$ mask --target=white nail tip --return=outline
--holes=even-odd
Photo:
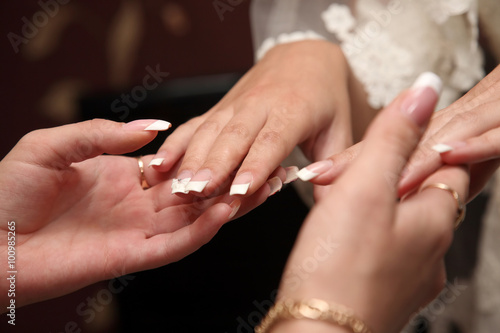
[[[191,181],[186,185],[185,190],[188,192],[192,191],[195,192],[201,193],[205,188],[209,181]]]
[[[282,189],[282,186],[283,184],[280,178],[278,177],[273,177],[272,179],[268,180],[268,183],[270,187],[271,191],[269,195],[270,196],[274,195],[275,194]]]
[[[442,81],[439,76],[438,77],[435,73],[429,72],[425,72],[421,74],[418,77],[412,87],[414,88],[429,87],[433,89],[438,95],[441,93],[442,87],[443,86]]]
[[[147,131],[163,131],[168,129],[171,127],[171,123],[162,120],[158,120],[148,126],[143,130]]]
[[[303,181],[308,181],[318,176],[320,174],[312,172],[306,168],[304,168],[297,172],[297,177],[301,179]]]
[[[184,179],[173,179],[171,187],[172,191],[172,194],[178,193],[182,193],[187,194],[186,187],[189,182],[191,178],[186,178]]]
[[[156,158],[152,160],[151,160],[149,164],[148,163],[148,167],[155,166],[159,166],[163,163],[164,159],[165,158]]]
[[[298,178],[297,173],[299,172],[299,168],[295,166],[287,168],[286,169],[286,179],[283,184],[288,184],[297,180]]]
[[[450,146],[445,144],[437,144],[432,147],[433,150],[439,153],[443,153],[448,152],[453,150],[453,147]]]
[[[245,195],[247,192],[250,186],[250,182],[246,184],[232,185],[230,189],[230,195]]]

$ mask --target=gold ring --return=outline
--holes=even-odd
[[[147,182],[145,177],[144,168],[144,162],[142,161],[142,157],[136,157],[140,171],[141,179],[141,185],[143,189],[147,189],[151,187],[150,186]]]
[[[453,197],[457,203],[457,217],[455,221],[454,226],[454,227],[456,231],[465,218],[466,212],[466,207],[462,200],[460,198],[457,192],[451,188],[447,185],[442,183],[434,183],[425,186],[418,192],[421,192],[426,189],[431,188],[436,188],[441,189],[447,191],[452,194]]]

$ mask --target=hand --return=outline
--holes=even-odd
[[[408,163],[399,187],[400,197],[412,190],[431,174],[443,166],[443,163],[456,165],[463,164],[470,164],[471,179],[469,195],[466,201],[470,201],[483,187],[500,164],[500,148],[498,144],[500,136],[500,115],[496,111],[500,106],[500,65],[463,97],[448,107],[434,114],[429,127],[415,152]],[[315,184],[322,185],[330,183],[341,174],[356,157],[365,143],[361,142],[339,154],[332,156],[328,160],[317,166],[315,170],[321,170],[321,174],[310,181]],[[445,152],[441,155],[432,148],[438,144],[447,144],[452,151]]]
[[[317,298],[349,307],[375,332],[398,332],[418,308],[431,300],[443,287],[445,280],[443,258],[453,238],[453,227],[457,212],[457,203],[451,194],[444,190],[429,188],[408,198],[401,202],[397,200],[397,182],[404,166],[416,146],[437,99],[437,94],[432,88],[413,88],[399,97],[378,116],[369,130],[362,149],[355,161],[341,174],[325,196],[316,205],[305,221],[285,269],[278,298],[299,300]],[[447,184],[458,192],[463,199],[467,194],[468,182],[467,170],[451,166],[442,168],[424,181],[423,186],[438,182]],[[348,332],[333,325],[307,320],[290,320],[281,322],[272,332]]]
[[[98,281],[142,270],[154,268],[180,259],[193,252],[211,239],[223,224],[233,218],[237,211],[239,216],[264,201],[271,190],[267,184],[246,200],[237,200],[222,192],[209,198],[178,197],[168,194],[171,184],[168,174],[163,175],[164,179],[154,178],[154,170],[147,170],[146,179],[153,187],[144,191],[141,185],[141,173],[136,159],[118,156],[97,156],[103,153],[118,154],[134,151],[153,139],[157,132],[143,130],[153,123],[165,126],[165,122],[142,120],[125,125],[103,120],[95,120],[51,129],[38,130],[26,135],[0,163],[0,254],[7,259],[7,221],[15,221],[16,253],[16,268],[19,272],[16,282],[16,306],[22,305],[62,295]],[[7,279],[1,278],[0,290],[5,290]],[[153,156],[145,156],[143,162],[148,163]],[[4,306],[6,292],[0,300]],[[2,272],[11,270],[2,265]]]
[[[352,144],[349,105],[349,89],[358,85],[349,81],[351,76],[347,64],[339,47],[324,41],[305,41],[276,46],[242,78],[236,85],[216,106],[206,113],[187,122],[170,135],[155,157],[156,171],[167,171],[184,155],[177,178],[192,178],[188,188],[195,192],[211,193],[225,181],[231,172],[240,166],[232,185],[249,184],[248,190],[244,187],[238,194],[247,195],[254,193],[289,154],[296,145],[300,144],[307,156],[313,160],[325,158],[335,152],[341,151]]]

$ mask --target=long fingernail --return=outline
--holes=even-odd
[[[155,166],[160,166],[163,162],[166,159],[162,158],[155,158],[153,159],[152,159],[148,165],[148,167]]]
[[[171,187],[172,190],[172,194],[178,193],[182,193],[187,194],[186,187],[189,182],[190,181],[192,176],[192,172],[188,171],[184,171],[179,174],[177,178],[173,179]]]
[[[230,203],[230,207],[232,207],[232,210],[228,218],[228,220],[230,220],[236,215],[238,211],[241,206],[241,201],[238,199],[237,199]]]
[[[436,74],[429,72],[425,72],[419,76],[406,96],[401,105],[401,112],[408,116],[411,119],[419,126],[424,126],[427,122],[433,112],[442,88],[442,81]]]
[[[453,150],[459,148],[463,147],[467,145],[467,143],[463,141],[455,141],[457,142],[445,143],[447,144],[441,143],[437,144],[432,147],[433,150],[439,153],[445,153]]]
[[[194,177],[192,177],[186,187],[186,191],[190,192],[191,191],[199,193],[201,193],[205,188],[211,179],[212,178],[212,174],[210,170],[208,169],[204,169],[197,172]]]
[[[312,164],[306,167],[301,169],[297,174],[297,177],[301,179],[303,181],[308,181],[327,171],[333,167],[333,162],[330,160],[323,160],[325,161],[320,161]]]
[[[297,180],[298,178],[297,173],[299,172],[299,168],[296,166],[293,166],[285,168],[286,174],[286,178],[283,184],[288,184]]]
[[[167,156],[167,152],[162,150],[160,152],[159,150],[149,164],[148,167],[155,166],[161,166],[165,160],[165,159]]]
[[[270,179],[267,182],[270,187],[270,192],[269,197],[275,194],[282,189],[282,186],[283,184],[280,178],[278,177],[274,177]]]
[[[453,147],[450,146],[446,144],[443,144],[439,143],[441,144],[437,144],[433,146],[432,145],[432,150],[433,150],[439,153],[443,153],[448,152],[453,150]]]
[[[125,124],[121,127],[125,130],[132,131],[144,130],[145,131],[164,131],[170,128],[172,124],[166,121],[151,119],[143,119],[141,120],[136,120]]]
[[[250,172],[246,172],[237,176],[234,180],[230,189],[230,195],[244,195],[247,193],[250,186],[253,180],[253,176]]]

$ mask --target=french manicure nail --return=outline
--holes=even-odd
[[[333,167],[333,162],[330,160],[326,160],[322,161],[316,162],[304,168],[297,172],[297,177],[301,179],[303,181],[308,181],[327,171]]]
[[[436,74],[429,72],[424,72],[417,79],[401,104],[401,111],[414,121],[418,126],[424,126],[427,122],[433,112],[442,88],[442,81]]]
[[[433,150],[439,153],[443,153],[448,152],[453,150],[453,147],[449,146],[450,145],[439,143],[441,144],[437,144],[433,146],[432,145],[432,150]]]
[[[269,197],[275,194],[282,189],[282,186],[283,184],[280,178],[278,177],[274,177],[267,181],[270,187],[270,192]]]
[[[299,168],[296,166],[293,166],[285,168],[286,174],[286,178],[283,184],[288,184],[297,180],[298,178],[297,173],[299,172]]]
[[[201,193],[205,188],[211,179],[212,178],[212,174],[210,170],[208,169],[204,169],[199,171],[193,176],[189,182],[186,187],[186,191],[190,192],[191,191],[199,193]]]
[[[155,166],[160,166],[163,162],[166,159],[162,158],[155,158],[153,159],[152,159],[148,165],[148,167]]]
[[[253,176],[250,172],[246,172],[237,176],[234,180],[232,185],[230,189],[230,195],[245,195],[247,192],[253,180]]]
[[[172,182],[171,188],[172,190],[172,194],[178,193],[182,193],[187,194],[186,187],[189,182],[190,181],[192,176],[192,172],[185,170],[179,174],[177,178],[173,179]]]
[[[172,194],[179,193],[183,193],[185,194],[190,193],[186,190],[186,186],[190,180],[190,178],[187,178],[183,179],[173,179],[171,184]]]
[[[412,89],[424,88],[429,87],[434,90],[434,92],[438,95],[440,95],[443,86],[442,81],[439,76],[432,72],[425,72],[419,75],[419,76],[414,83],[412,87]]]
[[[228,220],[230,220],[236,215],[238,211],[241,206],[241,201],[238,199],[237,199],[230,203],[230,207],[232,207],[232,210],[228,218]]]
[[[149,119],[140,119],[142,120],[137,120],[124,124],[122,128],[126,130],[133,131],[143,130],[144,131],[164,131],[170,128],[172,126],[169,122],[161,120]]]

